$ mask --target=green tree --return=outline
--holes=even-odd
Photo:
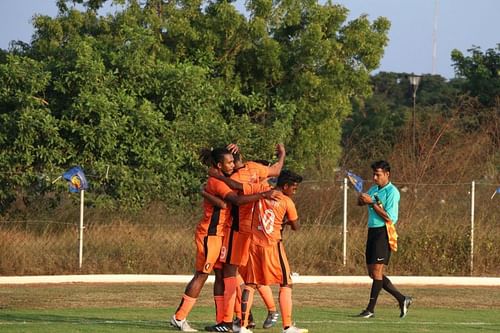
[[[51,173],[51,179],[73,165],[83,165],[91,180],[90,203],[114,206],[140,207],[154,200],[163,200],[173,205],[189,201],[205,177],[205,170],[196,157],[200,148],[220,145],[237,141],[247,158],[270,158],[276,142],[284,142],[288,148],[288,164],[295,168],[325,172],[336,166],[340,155],[341,124],[351,111],[350,99],[370,94],[370,72],[377,67],[388,39],[389,22],[383,17],[371,22],[363,16],[346,23],[348,9],[331,3],[321,4],[315,0],[286,1],[252,0],[247,3],[247,17],[238,11],[230,1],[179,0],[112,1],[122,6],[116,13],[101,17],[97,12],[107,1],[76,1],[58,0],[58,17],[34,16],[35,35],[29,44],[15,43],[9,51],[0,55],[0,122],[1,165],[3,173],[16,175],[2,182],[0,192],[5,204],[20,194],[40,195],[38,188],[33,186],[41,174]],[[67,3],[79,3],[85,10],[78,10]],[[9,148],[9,142],[15,142],[15,148]]]
[[[386,19],[380,18],[371,23],[363,16],[346,24],[348,10],[343,7],[329,3],[322,5],[315,1],[284,1],[275,3],[264,1],[249,1],[248,8],[252,13],[250,21],[252,28],[252,47],[242,53],[240,65],[244,86],[262,91],[273,100],[275,96],[294,105],[290,136],[295,140],[287,142],[294,159],[301,161],[306,168],[322,171],[331,171],[337,164],[340,153],[341,124],[351,111],[350,99],[354,96],[365,96],[370,92],[369,73],[378,66],[387,38],[389,23]]]
[[[18,196],[24,196],[28,195],[33,184],[38,185],[45,180],[44,174],[53,172],[57,166],[66,162],[65,152],[67,145],[58,130],[62,127],[57,118],[52,115],[48,107],[48,103],[44,97],[44,92],[51,78],[50,72],[45,71],[43,65],[33,59],[8,54],[5,63],[0,64],[0,81],[2,85],[0,93],[0,158],[1,181],[0,196],[0,209],[8,206]],[[38,187],[40,191],[45,192],[46,186]]]
[[[453,50],[451,56],[454,63],[453,65],[458,76],[466,79],[465,83],[465,87],[472,96],[477,96],[480,102],[487,106],[492,106],[496,104],[500,93],[500,44],[497,44],[496,48],[491,48],[483,52],[480,47],[475,47],[468,50],[470,55],[466,56],[458,50]]]
[[[343,125],[343,146],[349,156],[355,156],[360,159],[370,161],[388,156],[392,151],[395,145],[399,143],[406,128],[413,126],[412,121],[413,101],[412,96],[413,92],[408,77],[408,73],[381,72],[372,76],[373,94],[367,98],[353,98],[353,113]],[[451,116],[452,111],[460,101],[459,97],[462,93],[462,80],[458,79],[448,81],[439,75],[423,75],[418,88],[416,102],[416,117],[417,123],[425,123],[440,116]]]

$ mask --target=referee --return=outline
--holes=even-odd
[[[364,318],[369,318],[374,316],[374,311],[378,296],[382,288],[392,295],[398,302],[400,309],[400,318],[404,318],[413,299],[400,293],[383,273],[384,265],[388,265],[391,253],[386,225],[386,223],[397,223],[400,197],[399,190],[389,181],[390,173],[390,166],[388,162],[382,160],[373,163],[371,167],[373,171],[373,181],[375,184],[369,189],[367,193],[361,193],[358,199],[358,205],[363,206],[368,205],[368,233],[365,254],[368,274],[372,279],[372,284],[368,306],[358,316]]]

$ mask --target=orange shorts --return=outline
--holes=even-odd
[[[263,247],[252,243],[250,247],[248,264],[245,269],[241,270],[244,281],[248,284],[271,285],[271,284],[290,285],[292,284],[290,268],[282,242],[277,242],[275,244]]]
[[[211,273],[213,269],[222,268],[222,263],[218,260],[221,251],[223,238],[222,236],[217,236],[213,235],[208,236],[203,234],[198,234],[198,232],[195,236],[195,241],[197,250],[196,253],[196,260],[195,267],[196,271],[206,273]]]
[[[249,249],[252,235],[249,233],[244,233],[226,228],[225,230],[225,234],[221,251],[220,260],[221,262],[238,266],[244,266],[247,264],[249,256]]]
[[[238,274],[242,277],[243,281],[246,281],[247,273],[248,262],[247,260],[247,265],[243,266],[239,266],[238,269]]]

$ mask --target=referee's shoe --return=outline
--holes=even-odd
[[[412,297],[410,296],[405,296],[405,297],[402,303],[399,304],[400,310],[400,318],[405,318],[407,314],[409,308],[413,301]]]
[[[375,316],[376,315],[372,312],[366,309],[364,310],[358,315],[357,316],[357,317],[362,318],[370,318]]]

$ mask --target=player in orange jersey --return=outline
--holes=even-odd
[[[195,241],[197,249],[195,269],[195,274],[186,287],[183,297],[177,310],[171,319],[171,325],[177,328],[181,331],[190,332],[195,332],[196,330],[190,326],[186,319],[194,304],[210,272],[215,269],[220,269],[220,264],[218,260],[222,246],[224,228],[231,223],[231,206],[221,209],[204,200],[204,216],[196,228]],[[211,194],[222,198],[234,205],[241,205],[264,198],[272,199],[274,195],[273,191],[267,191],[249,195],[239,195],[230,188],[223,182],[213,177],[209,177],[205,190]],[[231,175],[234,169],[234,159],[230,151],[224,148],[218,148],[213,150],[204,150],[202,153],[202,158],[206,163],[210,162],[211,165],[225,175]]]
[[[279,317],[279,313],[277,310],[273,295],[270,286],[262,285],[258,285],[257,289],[267,308],[268,314],[263,324],[263,329],[268,329],[274,326]],[[241,292],[245,285],[245,283],[241,275],[245,275],[246,270],[246,266],[240,266],[239,269],[240,274],[237,275],[238,287],[236,291],[236,301],[234,305],[234,313],[236,317],[233,321],[233,332],[239,332],[241,324]],[[227,206],[226,202],[218,197],[210,195],[206,191],[202,190],[201,194],[206,199],[217,207],[226,208]],[[220,300],[218,295],[215,301],[216,309],[216,323],[222,323],[224,316],[223,307],[224,303],[224,299]],[[253,318],[252,312],[250,312],[249,319],[248,328],[253,328],[256,326]],[[258,162],[265,165],[269,165],[269,163]]]
[[[304,333],[309,331],[305,329],[300,329],[292,325],[292,286],[291,273],[283,244],[281,240],[282,231],[287,223],[294,230],[298,230],[299,226],[297,210],[291,197],[295,194],[302,177],[290,171],[284,170],[279,175],[276,188],[279,192],[278,198],[273,200],[260,200],[254,212],[252,228],[252,240],[247,268],[247,273],[245,279],[246,285],[242,295],[242,302],[243,324],[239,333],[245,333],[252,332],[247,328],[249,311],[252,305],[254,293],[257,285],[263,285],[280,284],[280,292],[279,296],[283,327],[283,333]]]
[[[239,285],[237,277],[239,267],[245,266],[248,260],[251,237],[251,231],[252,215],[254,208],[254,204],[250,203],[245,205],[241,205],[232,209],[232,221],[231,225],[227,227],[224,233],[225,236],[220,259],[223,264],[224,287],[223,318],[217,318],[217,324],[213,326],[209,326],[205,328],[207,331],[216,332],[228,332],[238,327],[239,320],[233,328],[232,323],[237,292]],[[257,185],[269,177],[273,177],[278,176],[284,163],[286,153],[283,144],[277,145],[277,150],[278,162],[269,167],[262,164],[250,161],[243,163],[240,156],[238,146],[231,144],[227,147],[232,149],[235,163],[235,171],[228,180],[226,176],[218,170],[212,170],[211,175],[228,183],[229,186],[243,192],[243,184],[252,185]],[[271,323],[267,326],[272,327],[272,318],[277,318],[277,314],[275,310],[270,316]]]

